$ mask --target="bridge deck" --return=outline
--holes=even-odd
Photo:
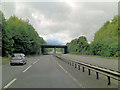
[[[67,45],[41,45],[41,47],[48,48],[67,48]]]

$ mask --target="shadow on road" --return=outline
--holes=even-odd
[[[22,64],[12,64],[14,65],[9,65],[12,66],[25,66]]]

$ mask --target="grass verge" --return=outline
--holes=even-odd
[[[54,55],[61,56],[61,54],[60,54],[56,54]]]
[[[38,54],[35,54],[31,55],[26,55],[27,59],[28,58],[39,56]]]
[[[119,60],[119,57],[107,57],[94,55],[84,55],[72,53],[69,53],[69,54],[81,56],[94,57],[99,58],[110,59],[115,60]]]
[[[2,63],[2,57],[0,55],[0,66]]]
[[[2,65],[8,64],[10,62],[10,58],[8,57],[2,57]]]

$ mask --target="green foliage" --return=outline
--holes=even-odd
[[[110,57],[115,56],[120,56],[118,55],[117,55],[118,49],[118,29],[119,31],[118,26],[118,16],[115,16],[112,20],[111,24],[108,20],[105,24],[104,22],[103,28],[102,26],[101,29],[95,33],[94,41],[90,44],[93,46],[94,46],[94,44],[98,46],[97,48],[96,46],[96,50],[94,54],[95,55],[99,55],[98,52],[99,50],[100,55],[103,56]],[[94,53],[94,48],[93,51]]]
[[[4,57],[6,53],[8,55],[11,54],[13,51],[13,47],[12,49],[13,45],[13,41],[11,36],[9,32],[6,31],[6,27],[7,25],[6,20],[2,12],[0,12],[1,14],[1,18],[2,24],[1,22],[2,26],[2,50],[3,50],[2,54]]]
[[[120,45],[118,48],[118,43],[120,40],[117,38],[120,38],[120,23],[117,21],[120,21],[120,16],[115,16],[110,23],[110,21],[105,22],[103,26],[95,33],[95,36],[93,42],[92,41],[89,45],[87,42],[86,38],[84,37],[79,37],[79,39],[75,39],[73,40],[69,43],[67,43],[68,49],[70,53],[78,53],[83,54],[96,55],[108,57],[114,57],[112,56],[116,57],[120,56]]]
[[[27,21],[20,19],[19,18],[15,16],[11,16],[8,20],[5,20],[4,15],[2,21],[3,23],[2,27],[3,26],[2,30],[3,34],[2,38],[4,39],[2,39],[3,45],[3,51],[2,49],[3,54],[1,55],[6,56],[11,55],[13,53],[23,53],[27,55],[32,54],[37,54],[35,53],[39,52],[41,43],[42,44],[46,44],[46,43],[41,36],[40,38],[38,34],[35,30],[31,24]]]
[[[2,55],[2,27],[3,29],[2,25],[2,19],[4,19],[3,21],[5,21],[3,14],[0,10],[0,55]]]
[[[70,43],[67,43],[68,48],[68,52],[77,53],[81,53],[82,54],[86,53],[89,46],[87,42],[87,41],[86,37],[82,36],[77,39],[72,40]]]

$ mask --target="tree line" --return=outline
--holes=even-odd
[[[0,25],[2,24],[2,56],[9,56],[13,54],[14,53],[23,53],[27,55],[34,54],[36,54],[38,51],[39,53],[40,47],[41,44],[46,44],[46,42],[43,38],[39,36],[37,32],[36,32],[34,28],[29,22],[29,20],[24,20],[15,16],[11,16],[9,19],[5,19],[4,14],[0,11],[1,20],[0,21],[1,22]]]
[[[94,40],[89,44],[86,37],[84,36],[82,36],[73,40],[69,43],[67,43],[68,48],[68,52],[71,53],[75,53],[87,55],[96,55],[108,57],[116,57],[120,56],[120,49],[118,43],[119,45],[119,39],[117,38],[120,38],[120,25],[119,20],[120,22],[120,16],[116,15],[112,20],[113,21],[109,21],[105,22],[103,26],[95,33]]]

